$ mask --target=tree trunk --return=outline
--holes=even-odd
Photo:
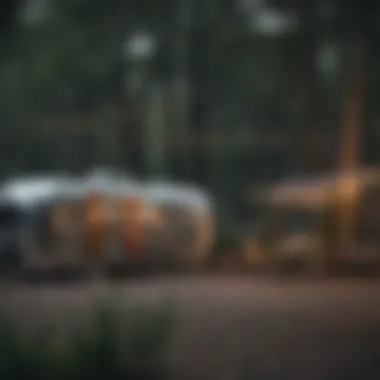
[[[346,98],[343,105],[342,113],[341,148],[340,146],[339,165],[342,176],[359,169],[360,161],[361,134],[363,127],[363,112],[365,92],[365,63],[366,49],[363,29],[358,27],[364,24],[357,26],[348,44],[346,61],[348,66],[348,80]],[[349,193],[347,198],[341,201],[339,219],[339,253],[343,254],[349,252],[353,247],[355,240],[355,212],[356,196]],[[341,185],[343,191],[347,190],[348,184],[342,181]]]

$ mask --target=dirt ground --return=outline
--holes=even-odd
[[[339,379],[380,380],[380,280],[341,279],[320,281],[259,279],[246,276],[220,276],[178,277],[132,280],[109,283],[105,282],[42,286],[38,285],[2,284],[0,299],[2,311],[9,313],[23,328],[45,320],[63,329],[83,315],[97,296],[108,294],[116,298],[121,305],[130,306],[139,303],[158,305],[168,299],[176,300],[179,314],[178,330],[169,353],[172,378],[183,380],[236,380],[269,379],[316,380]]]

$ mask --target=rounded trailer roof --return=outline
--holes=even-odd
[[[80,191],[80,187],[77,181],[68,177],[50,176],[31,177],[20,177],[11,179],[4,184],[0,189],[0,198],[2,202],[15,203],[25,207],[33,206],[41,202],[47,201],[58,198],[70,197],[79,195]]]
[[[144,199],[149,202],[161,204],[198,207],[204,209],[210,209],[212,206],[212,202],[211,198],[204,189],[191,184],[168,182],[152,182],[145,185]]]
[[[84,193],[95,192],[99,192],[106,195],[118,196],[127,195],[129,194],[138,196],[141,192],[141,186],[138,181],[131,177],[115,175],[113,173],[103,172],[94,172],[84,178],[82,184]]]

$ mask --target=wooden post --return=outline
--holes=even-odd
[[[347,180],[347,176],[354,173],[359,167],[360,155],[361,133],[365,83],[364,62],[364,48],[362,38],[354,38],[351,43],[349,55],[347,58],[350,63],[349,80],[346,100],[344,105],[343,112],[341,143],[341,149],[339,159],[339,166],[341,178],[338,185],[339,189],[339,225],[338,229],[339,245],[339,254],[345,254],[351,250],[355,241],[355,203],[356,198],[355,189],[348,189],[352,186],[357,186],[351,180]],[[347,197],[340,197],[348,191]]]

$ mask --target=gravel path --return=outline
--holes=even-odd
[[[137,303],[159,304],[168,299],[174,299],[178,302],[179,320],[178,331],[169,354],[174,379],[187,380],[201,380],[300,379],[311,380],[342,379],[375,380],[380,379],[380,280],[341,280],[318,282],[260,279],[254,279],[246,277],[216,276],[187,278],[183,277],[157,278],[109,283],[95,283],[42,286],[31,286],[12,284],[2,285],[0,300],[1,309],[8,313],[25,328],[37,322],[48,321],[63,329],[70,323],[81,317],[95,298],[100,295],[109,294],[117,298],[118,302],[126,306],[132,306]]]

